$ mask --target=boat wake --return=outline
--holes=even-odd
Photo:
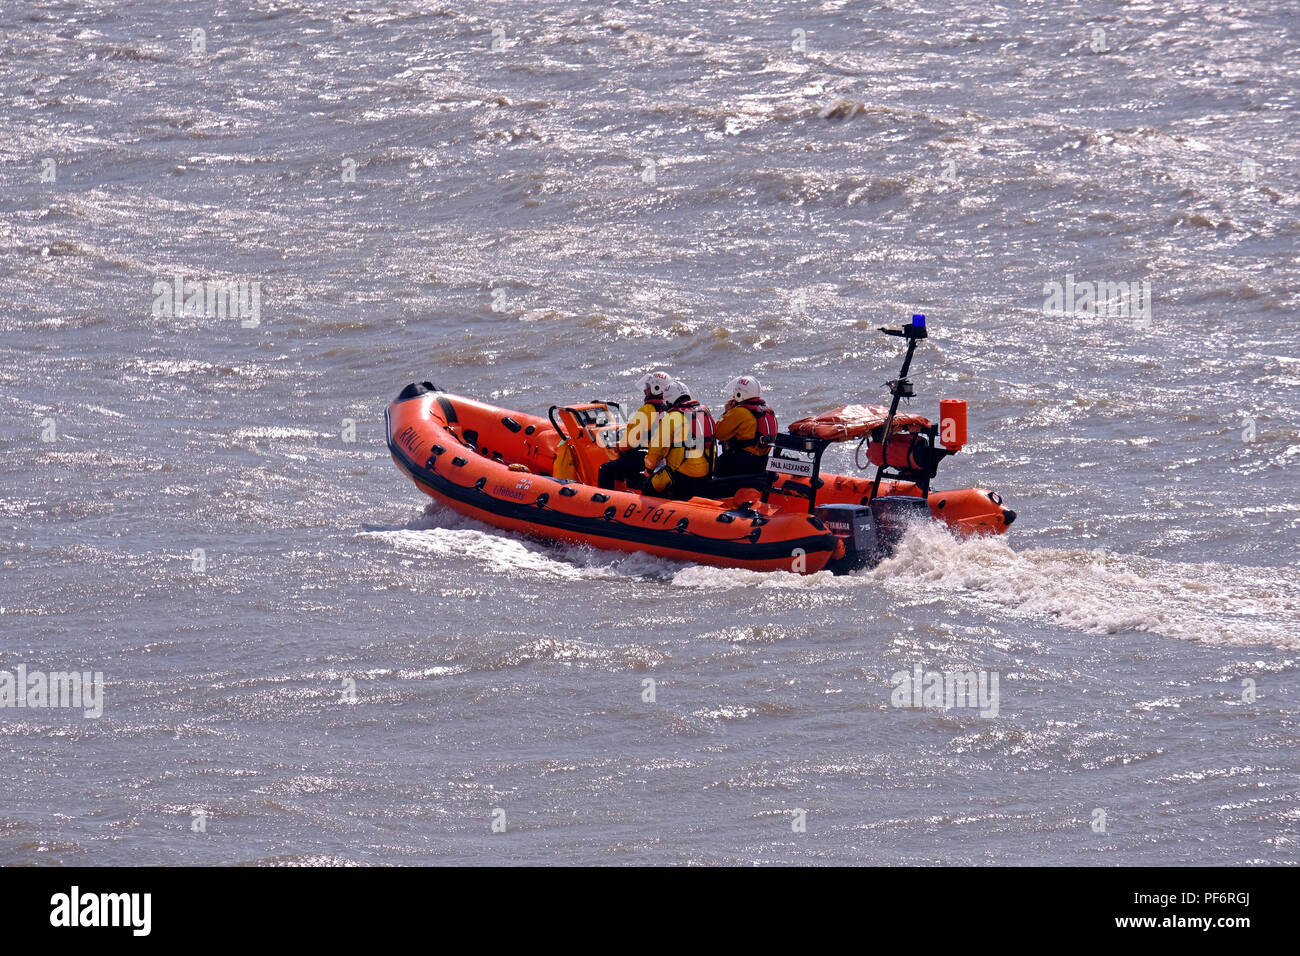
[[[825,571],[810,575],[721,568],[672,561],[643,554],[628,554],[530,541],[504,533],[431,503],[420,517],[405,528],[363,532],[400,552],[471,560],[502,574],[528,574],[555,579],[633,579],[659,581],[674,587],[710,590],[748,589],[813,591],[878,586],[905,598],[943,598],[994,613],[1041,620],[1088,633],[1147,632],[1178,639],[1230,645],[1266,645],[1300,651],[1300,573],[1288,568],[1239,567],[1214,563],[1183,563],[1093,549],[1012,548],[1002,536],[960,537],[937,523],[919,522],[906,532],[896,555],[870,570],[837,576]]]
[[[1281,649],[1300,649],[1300,574],[1289,568],[1241,567],[1216,563],[1181,563],[1103,550],[1031,548],[1016,552],[1000,537],[956,538],[941,527],[932,525],[911,528],[898,553],[863,576],[894,591],[940,593],[1021,617],[1048,619],[1067,627],[1093,633],[1148,632],[1179,639],[1231,645],[1269,644]]]
[[[597,549],[589,546],[536,541],[501,531],[430,501],[419,518],[402,528],[374,528],[359,533],[358,537],[374,539],[400,552],[471,560],[501,574],[531,573],[539,577],[566,580],[632,578],[647,580],[668,580],[686,564],[639,553],[627,554]]]

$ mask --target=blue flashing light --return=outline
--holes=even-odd
[[[912,326],[925,327],[926,323],[926,318],[924,314],[914,314],[912,317]]]

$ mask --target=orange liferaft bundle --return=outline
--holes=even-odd
[[[885,424],[888,417],[888,410],[882,406],[872,405],[848,405],[821,414],[800,419],[788,426],[791,434],[833,441],[846,441],[861,438]],[[930,427],[930,420],[920,415],[901,412],[896,414],[891,427],[891,432],[920,432]]]

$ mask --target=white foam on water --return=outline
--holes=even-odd
[[[937,523],[919,522],[908,530],[895,556],[871,570],[840,576],[824,571],[809,575],[685,564],[642,554],[626,554],[579,546],[545,545],[493,530],[435,505],[410,529],[363,533],[400,550],[436,556],[474,558],[500,573],[529,573],[554,579],[644,579],[664,581],[674,587],[710,590],[746,589],[812,591],[879,586],[911,598],[929,597],[968,602],[981,609],[1020,618],[1050,620],[1062,626],[1089,633],[1149,632],[1172,638],[1228,645],[1270,644],[1281,649],[1300,649],[1300,572],[1290,568],[1243,567],[1213,563],[1181,563],[1096,549],[1013,549],[1007,536],[959,537]]]
[[[397,550],[432,557],[471,558],[484,563],[493,571],[505,573],[528,572],[542,577],[572,580],[594,576],[571,563],[546,554],[536,546],[511,537],[467,528],[429,528],[431,529],[363,532],[357,536],[379,540]]]
[[[279,439],[331,437],[329,433],[294,427],[261,426],[257,427],[241,428],[234,433],[234,438],[242,440],[257,439]]]
[[[407,528],[359,533],[358,537],[378,539],[399,550],[419,552],[426,555],[467,557],[486,563],[492,570],[505,573],[532,572],[540,576],[567,580],[625,578],[669,580],[685,566],[681,563],[638,552],[626,553],[587,546],[537,542],[492,528],[435,503],[429,503],[422,515]]]
[[[1007,537],[956,537],[940,525],[924,524],[908,531],[896,555],[865,575],[868,579],[892,590],[913,593],[923,590],[971,602],[1017,616],[1051,619],[1061,625],[1091,633],[1149,632],[1179,639],[1236,645],[1269,644],[1284,649],[1300,649],[1300,573],[1290,568],[1243,567],[1213,563],[1181,563],[1096,549],[1012,549]]]
[[[409,528],[358,533],[358,537],[377,539],[396,549],[431,556],[468,558],[485,563],[493,571],[504,573],[530,572],[540,577],[564,580],[634,578],[666,579],[683,565],[645,554],[599,550],[588,546],[542,543],[490,528],[476,521],[432,504]]]
[[[676,572],[670,581],[674,586],[707,589],[725,589],[748,588],[794,590],[822,590],[830,588],[861,586],[861,580],[848,576],[836,576],[825,570],[811,575],[780,571],[760,572],[743,569],[725,568],[701,565],[689,565]]]

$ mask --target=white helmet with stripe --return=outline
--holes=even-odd
[[[732,380],[726,387],[724,393],[727,399],[741,402],[761,398],[761,391],[759,381],[751,376],[741,376]]]
[[[684,397],[689,397],[689,388],[683,383],[673,379],[665,388],[663,394],[664,401],[667,405],[671,406]]]
[[[672,378],[665,371],[655,371],[645,374],[637,383],[647,397],[652,396],[659,397],[663,396],[666,388],[672,382]]]

